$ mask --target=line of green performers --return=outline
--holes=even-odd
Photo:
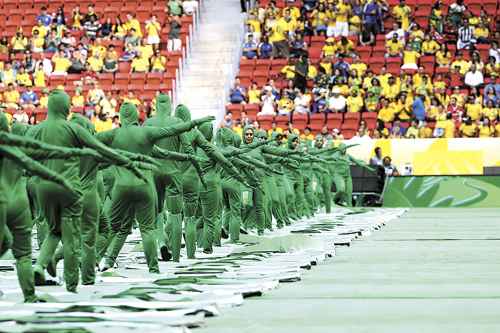
[[[155,116],[140,124],[137,109],[132,103],[122,103],[119,113],[121,126],[109,131],[96,133],[91,122],[80,114],[70,114],[70,98],[64,91],[55,89],[49,95],[47,119],[36,126],[28,126],[16,123],[9,125],[4,114],[0,112],[0,257],[10,249],[16,261],[16,269],[25,302],[42,302],[35,292],[35,286],[48,284],[47,274],[55,277],[59,260],[64,262],[63,277],[67,291],[76,292],[79,284],[96,284],[96,270],[104,271],[118,265],[118,256],[133,228],[139,228],[144,253],[150,274],[160,274],[159,260],[180,262],[183,238],[187,259],[194,259],[198,249],[209,255],[224,237],[235,243],[239,242],[240,233],[256,232],[260,235],[274,227],[280,228],[304,217],[311,217],[321,209],[330,212],[335,202],[350,206],[352,193],[350,164],[367,165],[347,154],[345,145],[326,148],[322,137],[317,137],[312,147],[305,146],[296,135],[283,136],[275,133],[269,138],[266,132],[245,126],[241,137],[225,126],[214,131],[211,116],[193,120],[186,105],[178,105],[173,113],[169,95],[157,94]],[[35,225],[40,252],[33,266],[32,261],[32,230]],[[334,197],[331,192],[333,183],[337,190]]]

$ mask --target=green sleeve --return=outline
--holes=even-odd
[[[66,184],[68,183],[59,175],[51,170],[47,168],[38,162],[32,159],[16,147],[0,146],[0,153],[18,165],[22,168],[28,171],[32,174],[40,177],[47,180],[52,181],[65,187],[71,190],[74,190]]]
[[[269,146],[264,146],[263,149],[264,152],[268,154],[273,155],[285,157],[289,157],[288,156],[300,154],[301,152],[297,150],[288,150],[277,147]]]
[[[280,172],[275,170],[263,162],[246,155],[241,155],[240,158],[253,165],[267,172],[278,174],[283,174]]]
[[[184,122],[176,124],[161,128],[155,127],[144,127],[148,140],[153,144],[160,139],[165,138],[171,136],[175,136],[187,131],[193,128],[197,124],[192,121],[190,122]]]
[[[156,158],[163,159],[165,159],[177,161],[190,161],[193,157],[192,155],[170,151],[165,149],[163,149],[155,145],[153,148],[152,152],[152,156]]]

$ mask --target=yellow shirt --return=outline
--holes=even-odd
[[[133,29],[131,28],[135,29],[136,33],[139,37],[141,37],[143,36],[140,23],[137,19],[133,18],[125,23],[127,31]]]
[[[387,83],[383,83],[385,84],[381,84],[382,88],[382,95],[387,98],[390,99],[394,99],[400,92],[400,84],[396,83],[397,84],[390,85]]]
[[[48,32],[46,27],[42,25],[43,26],[34,26],[32,29],[32,35],[34,35],[34,32],[37,31],[40,38],[45,38]]]
[[[48,96],[42,96],[40,99],[40,104],[39,104],[41,108],[47,108],[48,106]]]
[[[319,66],[323,68],[325,71],[327,75],[331,75],[332,71],[332,64],[329,62],[320,62]]]
[[[261,31],[261,22],[259,20],[255,19],[249,19],[251,20],[247,20],[247,24],[248,24],[252,27],[254,32],[260,33]]]
[[[451,67],[457,67],[459,68],[459,72],[461,75],[465,75],[465,74],[469,69],[471,64],[469,63],[471,62],[461,59],[463,60],[456,60],[452,62]]]
[[[11,68],[10,70],[4,71],[3,72],[3,82],[6,86],[7,85],[10,83],[14,83],[15,79],[14,72]]]
[[[283,98],[279,100],[277,104],[278,104],[278,109],[282,111],[289,112],[291,112],[292,111],[294,107],[294,102],[287,98]]]
[[[494,132],[494,128],[493,128],[490,126],[480,125],[479,128],[479,136],[480,138],[484,138],[491,137],[492,136]]]
[[[479,104],[466,104],[465,107],[466,112],[469,117],[474,121],[478,120],[480,118],[482,111],[482,106]]]
[[[67,72],[68,69],[71,65],[71,61],[68,59],[64,57],[56,56],[54,56],[52,60],[53,60],[54,64],[54,71],[57,72]]]
[[[423,128],[419,128],[418,133],[418,137],[421,138],[431,138],[433,132],[431,128],[427,127],[421,127]]]
[[[92,45],[90,49],[91,58],[92,56],[93,58],[96,54],[102,59],[105,57],[107,49],[102,45]]]
[[[14,36],[11,40],[12,49],[15,50],[25,50],[28,44],[28,41],[26,37],[19,37]]]
[[[100,119],[96,119],[94,122],[94,124],[96,132],[101,132],[111,130],[113,126],[112,120],[110,119],[105,120],[107,121],[101,121]]]
[[[444,138],[454,138],[455,136],[455,125],[452,120],[445,120],[443,121],[442,122],[442,128],[444,128]]]
[[[436,60],[437,64],[442,66],[446,66],[450,65],[451,61],[451,55],[450,53],[446,53],[442,51],[437,51],[436,54]]]
[[[153,70],[157,70],[164,71],[165,69],[166,60],[165,56],[161,56],[161,55],[158,57],[154,57],[152,60],[152,68]]]
[[[324,45],[322,49],[323,54],[325,57],[330,56],[331,56],[335,55],[336,49],[335,45]]]
[[[348,112],[360,112],[364,104],[363,98],[358,94],[359,95],[355,97],[351,96],[348,96],[347,99]]]
[[[95,72],[99,72],[102,70],[103,66],[103,60],[100,58],[96,58],[92,57],[87,60],[91,70]]]
[[[469,125],[463,124],[460,126],[460,130],[463,136],[466,137],[474,137],[477,129],[477,126],[474,124]]]
[[[152,47],[152,45],[142,45],[144,46],[140,46],[138,49],[140,53],[142,58],[146,58],[147,59],[151,58],[154,53],[154,51]]]
[[[386,42],[386,48],[388,51],[390,55],[394,55],[398,54],[403,50],[404,46],[402,42],[398,40],[396,41],[394,41],[391,39]]]
[[[426,54],[435,54],[440,49],[440,45],[434,40],[429,40],[431,41],[424,41],[422,44],[422,52]]]
[[[381,108],[378,113],[378,114],[377,118],[382,121],[388,123],[386,122],[391,122],[394,120],[394,116],[395,116],[394,110],[392,107],[388,106],[388,107]]]
[[[28,73],[24,73],[22,74],[17,74],[16,79],[19,85],[29,87],[27,86],[31,87],[32,86],[32,82],[29,74]]]
[[[405,5],[406,6],[400,6],[398,5],[393,8],[392,13],[394,17],[395,17],[397,21],[401,22],[401,28],[406,31],[408,29],[409,25],[409,17],[411,13],[411,9],[409,6]]]
[[[271,43],[276,42],[282,41],[286,39],[286,35],[288,31],[288,24],[284,18],[280,18],[272,28],[271,34],[269,40]]]
[[[39,38],[32,38],[32,43],[33,47],[40,49],[42,49],[44,45],[45,41],[46,40],[42,37],[37,37]]]
[[[417,60],[420,56],[420,54],[418,52],[414,51],[404,51],[403,54],[403,63],[406,64],[417,64]]]
[[[308,68],[308,78],[310,79],[314,79],[317,75],[317,70],[315,66],[311,65],[309,65]]]
[[[337,12],[336,21],[342,23],[348,22],[348,18],[350,13],[350,6],[345,4],[342,1],[341,3],[337,5]]]
[[[19,92],[16,90],[12,90],[14,91],[8,91],[4,92],[4,98],[6,103],[18,103],[20,96]]]
[[[34,74],[34,83],[35,87],[46,87],[45,78],[45,73],[42,71],[44,70],[36,70]]]
[[[474,37],[479,38],[488,38],[489,34],[489,29],[487,28],[475,28],[473,33]]]
[[[131,67],[134,72],[148,72],[149,70],[149,60],[141,57],[142,58],[134,58],[131,64]]]
[[[261,91],[258,89],[250,89],[248,92],[249,105],[250,104],[255,104],[260,103],[260,97]]]
[[[491,121],[495,120],[497,118],[498,114],[498,109],[496,108],[492,108],[484,107],[482,110],[482,112],[483,116],[487,118]]]
[[[286,79],[293,79],[295,76],[295,71],[294,73],[295,67],[296,66],[290,65],[286,65],[281,69],[281,73],[284,74],[285,74]]]
[[[71,102],[72,106],[75,107],[83,107],[84,105],[84,96],[80,95],[76,95],[72,97]]]
[[[161,27],[159,23],[157,22],[148,22],[145,27],[148,36],[152,36],[155,37],[159,36],[159,32],[161,31]]]
[[[357,71],[358,76],[363,76],[365,73],[367,69],[367,65],[365,63],[361,62],[357,63],[355,63],[350,66],[350,69],[353,70],[353,69]]]

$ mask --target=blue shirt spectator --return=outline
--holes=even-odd
[[[346,78],[350,75],[350,67],[349,63],[345,62],[342,57],[340,57],[333,67],[334,70],[338,69],[343,77]]]
[[[376,0],[372,0],[366,4],[363,8],[363,22],[366,24],[376,24],[379,22],[379,18],[381,14],[380,6],[378,4]]]
[[[48,14],[47,15],[47,11],[46,7],[42,7],[41,10],[41,14],[36,17],[36,20],[41,22],[44,26],[50,26],[50,25],[52,22],[52,16]]]
[[[252,34],[248,35],[247,40],[243,45],[243,50],[242,54],[245,58],[249,59],[253,59],[257,57],[257,45],[253,39],[253,38]]]
[[[273,48],[272,46],[273,45],[268,42],[268,38],[266,37],[264,37],[262,42],[259,44],[258,48],[259,54],[259,58],[264,59],[268,59],[271,57]]]
[[[423,101],[422,96],[418,95],[414,100],[413,104],[412,105],[412,111],[414,118],[418,120],[418,121],[422,121],[425,120],[426,115],[425,106]]]
[[[30,88],[29,87],[26,91],[21,94],[20,100],[21,104],[26,104],[37,105],[39,101],[37,94]]]

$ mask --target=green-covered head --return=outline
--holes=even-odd
[[[242,138],[236,133],[233,133],[233,144],[236,148],[240,148],[242,142]]]
[[[255,139],[256,137],[259,141],[263,141],[267,140],[268,137],[266,132],[263,130],[259,130],[255,132]]]
[[[206,122],[198,126],[198,130],[202,133],[206,140],[207,140],[210,142],[212,141],[213,135],[213,126],[212,122]]]
[[[25,124],[18,122],[14,122],[11,127],[11,133],[16,135],[23,136],[25,135],[29,128],[29,126]]]
[[[0,112],[0,131],[5,132],[10,132],[9,125],[7,117],[4,112]]]
[[[124,127],[135,125],[139,125],[139,121],[137,109],[135,105],[131,103],[127,102],[126,102],[121,105],[119,113],[120,117],[121,126]]]
[[[347,147],[346,144],[342,143],[340,143],[338,147],[340,153],[344,155],[345,155],[347,151]]]
[[[242,133],[243,138],[243,143],[246,144],[252,144],[254,139],[255,131],[255,130],[252,126],[246,125],[248,126],[245,126]]]
[[[300,143],[300,140],[298,135],[294,133],[292,133],[288,135],[288,148],[293,150],[297,149]]]
[[[79,125],[88,131],[89,133],[94,134],[95,134],[95,128],[94,126],[88,118],[80,114],[74,113],[71,118],[71,122]]]
[[[283,134],[275,131],[273,131],[271,135],[271,139],[275,141],[277,145],[281,145],[282,143],[283,138]]]
[[[230,128],[224,127],[220,127],[222,128],[219,128],[216,135],[217,141],[217,143],[224,147],[231,146],[235,145],[234,144],[234,138],[235,134],[237,136]]]
[[[315,141],[314,144],[316,148],[322,148],[324,144],[324,138],[321,134],[317,134],[315,137]]]
[[[189,110],[186,105],[180,104],[176,107],[175,111],[175,115],[178,119],[179,118],[185,122],[190,121],[191,121],[191,114]]]
[[[67,93],[60,89],[55,89],[50,92],[48,99],[48,118],[66,119],[70,111],[70,98]]]
[[[168,94],[160,93],[156,98],[156,112],[158,116],[171,116],[171,100]]]

